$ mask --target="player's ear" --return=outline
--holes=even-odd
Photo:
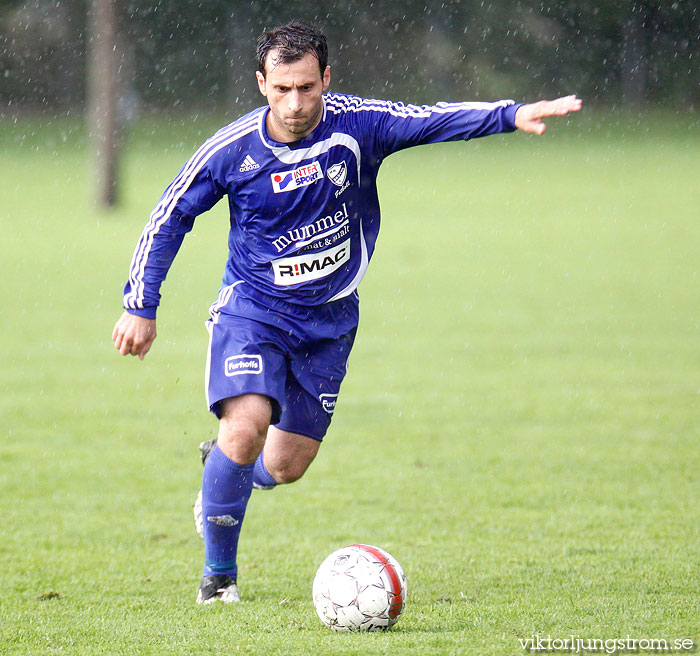
[[[326,68],[323,74],[322,80],[323,84],[323,91],[325,92],[328,88],[330,84],[331,75],[330,72],[330,66],[326,66]]]
[[[256,71],[256,77],[260,93],[264,96],[266,96],[266,81],[264,75],[260,71]]]

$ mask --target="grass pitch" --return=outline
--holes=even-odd
[[[1,124],[2,311],[0,486],[0,654],[525,654],[521,641],[532,636],[700,640],[700,451],[699,252],[700,134],[697,116],[601,116],[590,109],[568,123],[554,120],[544,138],[515,135],[415,149],[390,157],[380,174],[383,223],[378,248],[361,290],[361,328],[329,436],[308,475],[295,485],[253,495],[240,542],[240,588],[245,602],[235,607],[195,607],[203,551],[189,513],[201,476],[197,445],[217,430],[205,407],[203,387],[206,309],[216,296],[225,258],[226,204],[199,218],[164,285],[157,341],[144,362],[119,357],[110,342],[111,329],[120,312],[120,292],[137,237],[161,191],[197,145],[220,124],[212,120],[135,126],[124,151],[123,204],[113,212],[97,212],[89,202],[89,157],[83,133],[67,122]],[[338,635],[320,625],[311,603],[311,584],[317,565],[332,550],[357,540],[383,546],[399,560],[408,576],[409,600],[402,619],[388,634]]]

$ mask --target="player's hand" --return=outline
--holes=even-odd
[[[124,312],[115,325],[112,336],[115,346],[119,350],[122,355],[138,355],[142,361],[156,337],[156,321],[125,312]]]
[[[541,135],[545,132],[546,127],[541,119],[551,116],[563,116],[571,112],[576,112],[580,110],[583,102],[574,95],[571,95],[551,101],[540,101],[535,103],[523,105],[516,111],[515,120],[515,127],[525,132]]]

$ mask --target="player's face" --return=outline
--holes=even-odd
[[[267,57],[264,77],[260,71],[256,72],[260,92],[266,97],[270,108],[266,122],[266,126],[271,137],[278,141],[286,143],[298,140],[309,134],[319,123],[323,110],[322,95],[328,88],[330,81],[330,67],[326,67],[323,76],[320,75],[318,60],[313,54],[309,53],[299,60],[290,64],[276,64],[277,50],[271,50]]]

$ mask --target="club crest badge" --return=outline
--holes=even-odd
[[[347,174],[347,166],[344,160],[339,163],[332,165],[327,171],[327,175],[333,184],[339,187],[342,187],[346,180]]]

